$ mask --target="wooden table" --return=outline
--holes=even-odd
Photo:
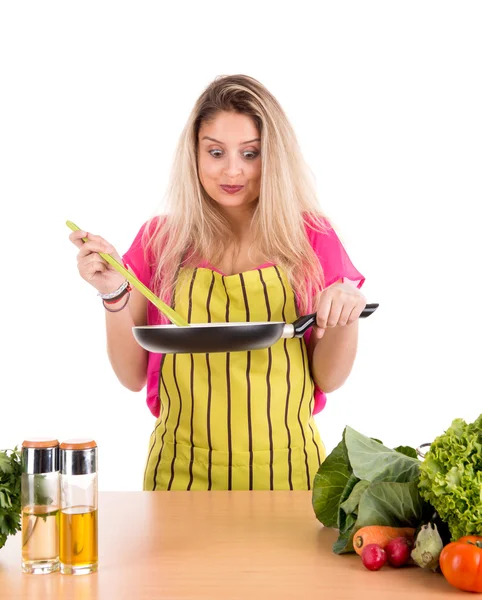
[[[111,599],[115,600],[186,599],[261,600],[286,598],[304,600],[372,600],[468,598],[467,594],[451,587],[440,574],[425,571],[415,566],[401,569],[386,567],[376,573],[366,570],[356,554],[336,556],[330,548],[338,532],[323,527],[316,519],[311,504],[311,492],[217,492],[104,492],[99,494],[99,572],[90,575],[69,576],[58,573],[46,575],[28,575],[21,572],[20,533],[9,539],[0,553],[0,599],[71,600]]]

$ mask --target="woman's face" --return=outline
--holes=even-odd
[[[245,206],[258,199],[260,191],[261,174],[260,135],[252,119],[246,115],[237,113],[222,111],[211,122],[202,122],[198,137],[198,170],[201,183],[209,196],[222,207],[229,208]],[[234,189],[232,194],[225,186],[242,186],[238,191]]]

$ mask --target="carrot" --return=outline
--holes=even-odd
[[[354,550],[359,555],[361,555],[364,548],[369,544],[376,544],[384,549],[391,540],[399,537],[403,537],[407,539],[411,542],[414,540],[415,528],[401,528],[386,526],[367,526],[358,530],[355,535],[353,541]]]

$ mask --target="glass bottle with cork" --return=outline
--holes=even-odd
[[[98,523],[97,518],[98,496],[97,471],[97,445],[93,439],[75,439],[63,441],[60,445],[60,499],[61,503],[60,518],[60,571],[64,574],[87,574],[97,571],[98,565]]]
[[[26,573],[41,574],[50,573],[59,569],[59,565],[59,443],[57,439],[33,438],[22,442],[21,508],[22,518],[22,570]]]

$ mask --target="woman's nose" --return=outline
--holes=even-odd
[[[224,171],[225,175],[229,177],[233,178],[241,174],[242,170],[242,163],[240,157],[228,157],[226,167]]]

